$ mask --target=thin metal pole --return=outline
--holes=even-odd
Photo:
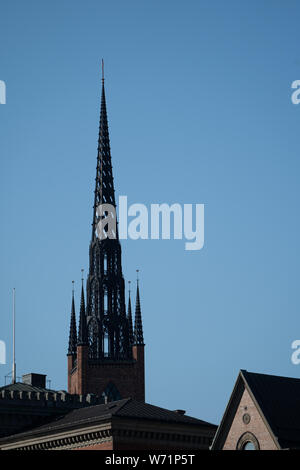
[[[16,302],[15,301],[15,288],[13,288],[13,357],[12,376],[12,382],[13,384],[16,383],[16,371],[15,354],[15,306]]]

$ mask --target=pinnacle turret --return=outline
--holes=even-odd
[[[79,322],[78,339],[78,345],[84,345],[88,344],[87,320],[86,318],[85,305],[84,295],[83,278],[82,281],[81,295],[80,312]]]
[[[143,332],[142,320],[141,311],[140,301],[139,286],[139,280],[137,280],[136,304],[135,311],[135,317],[134,338],[134,344],[137,345],[144,345]]]
[[[74,293],[74,280],[73,283],[72,295],[71,314],[70,327],[69,340],[68,355],[76,355],[77,351],[77,339],[76,318],[75,312]]]

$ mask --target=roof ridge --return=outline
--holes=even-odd
[[[187,422],[185,423],[191,422],[204,425],[212,426],[212,423],[200,419],[189,415],[181,415],[174,410],[172,410],[155,405],[151,404],[152,403],[143,402],[130,398],[126,403],[116,411],[116,416],[122,416],[122,413],[118,414],[123,408],[125,413],[126,411],[125,406],[131,401],[134,407],[136,405],[142,410],[146,408],[146,415],[150,407],[154,413],[162,413],[166,417],[170,415],[178,421],[183,422]],[[143,416],[144,419],[153,419],[153,416]]]
[[[127,405],[131,400],[132,402],[132,398],[131,397],[127,397],[129,398],[118,400],[119,401],[124,401],[124,403],[120,406],[118,408],[117,412],[123,409],[125,405]],[[115,403],[115,401],[113,402],[109,402],[111,403]]]
[[[278,379],[282,379],[298,381],[300,382],[300,378],[298,377],[285,376],[281,375],[271,374],[256,372],[250,372],[244,369],[241,369],[241,371],[245,377],[245,372],[246,374],[247,375],[258,376],[273,377]]]

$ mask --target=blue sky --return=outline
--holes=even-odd
[[[1,385],[11,366],[11,308],[12,288],[17,287],[17,375],[30,372],[46,373],[54,389],[66,389],[67,349],[72,282],[74,278],[78,314],[81,268],[88,269],[88,249],[90,240],[100,100],[100,60],[105,59],[106,91],[116,195],[128,195],[128,203],[205,203],[205,246],[200,252],[185,251],[183,240],[122,240],[124,278],[134,282],[136,268],[140,269],[141,298],[146,348],[146,401],[171,409],[186,409],[188,414],[217,423],[222,416],[239,369],[299,377],[300,367],[291,363],[291,341],[300,338],[299,291],[299,143],[300,106],[291,103],[291,83],[300,78],[299,23],[300,5],[295,1],[182,1],[86,0],[18,1],[0,2],[0,80],[6,81],[7,103],[0,106],[1,203],[0,339],[7,343],[7,365],[0,365]]]

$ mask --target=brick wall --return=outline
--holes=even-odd
[[[258,441],[261,450],[274,450],[278,449],[266,425],[251,398],[247,390],[245,389],[229,432],[223,448],[223,450],[234,450],[237,448],[237,444],[240,438],[244,433],[249,432],[253,434]],[[243,415],[247,413],[250,415],[250,421],[247,425],[243,421]]]
[[[77,349],[77,367],[73,369],[72,357],[68,355],[68,392],[72,394],[83,394],[91,393],[100,396],[110,382],[114,383],[123,398],[131,397],[139,401],[145,401],[144,357],[144,345],[133,346],[133,362],[117,362],[89,363],[88,358],[88,346],[79,346]]]
[[[136,361],[136,388],[135,399],[139,401],[145,401],[145,378],[144,355],[144,346],[142,345],[135,345],[137,346],[133,346],[133,357]]]

